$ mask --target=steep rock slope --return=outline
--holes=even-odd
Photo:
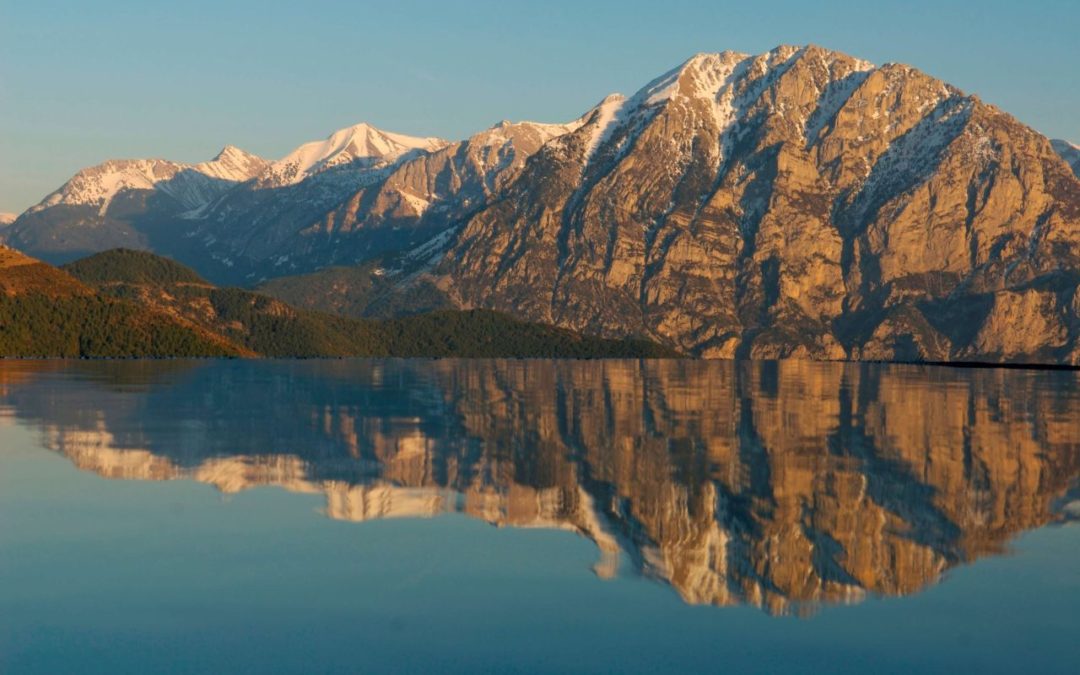
[[[1080,319],[1073,300],[1080,263],[1080,183],[1043,137],[992,106],[905,65],[876,66],[811,45],[781,48],[755,57],[730,52],[698,55],[630,97],[609,96],[579,128],[542,147],[513,184],[467,221],[449,245],[436,271],[440,283],[460,305],[498,308],[529,318],[609,335],[644,332],[706,357],[738,356],[942,360],[1017,360],[1080,363],[1076,342]]]

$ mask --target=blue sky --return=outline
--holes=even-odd
[[[458,139],[503,119],[571,120],[612,91],[628,93],[697,52],[729,49],[757,53],[781,44],[816,43],[876,62],[907,62],[999,106],[1048,135],[1080,141],[1080,2],[1065,0],[955,2],[741,1],[619,1],[469,2],[405,0],[273,2],[265,1],[0,0],[0,211],[22,211],[81,168],[114,157],[160,156],[183,161],[207,160],[228,142],[269,157],[281,156],[300,142],[321,138],[338,128],[364,120],[391,131]]]

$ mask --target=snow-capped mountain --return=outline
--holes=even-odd
[[[158,190],[174,198],[187,209],[194,209],[203,206],[236,184],[246,181],[265,170],[267,161],[232,146],[227,146],[211,161],[190,165],[159,159],[112,160],[80,171],[56,191],[27,211],[33,213],[59,205],[96,207],[100,215],[105,215],[115,195],[125,191]]]
[[[161,159],[110,160],[96,166],[81,170],[57,190],[19,216],[3,233],[4,242],[53,263],[66,262],[84,255],[116,247],[155,248],[175,234],[177,220],[206,208],[216,199],[265,170],[267,161],[228,145],[212,160],[192,165]]]
[[[153,190],[159,184],[171,179],[184,168],[182,164],[158,159],[140,160],[110,160],[96,166],[81,170],[62,186],[26,212],[32,214],[56,206],[94,206],[103,216],[116,193],[127,190]]]
[[[17,218],[17,214],[11,213],[0,213],[0,228],[11,224]]]
[[[1080,177],[1080,145],[1060,140],[1053,140],[1052,144],[1055,150],[1072,168],[1078,177]]]

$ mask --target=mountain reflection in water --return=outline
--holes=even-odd
[[[752,604],[776,614],[803,613],[821,603],[856,602],[869,593],[890,596],[914,593],[937,581],[951,567],[1005,551],[1010,539],[1021,532],[1067,518],[1077,505],[1074,487],[1080,472],[1080,379],[1075,372],[943,368],[798,362],[373,360],[296,362],[0,362],[0,413],[40,430],[43,445],[106,478],[144,480],[195,479],[229,493],[264,485],[325,495],[327,517],[353,521],[459,512],[499,526],[566,529],[590,538],[599,549],[596,574],[610,578],[623,566],[672,586],[688,604]]]

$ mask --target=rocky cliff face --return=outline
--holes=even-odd
[[[162,370],[142,364],[77,364],[78,376],[64,379],[58,363],[16,363],[0,368],[0,404],[43,431],[43,442],[85,470],[120,479],[196,479],[230,493],[262,485],[325,495],[327,516],[352,521],[461,512],[500,526],[559,528],[590,538],[600,550],[595,572],[607,578],[621,566],[672,586],[688,603],[757,605],[773,613],[802,612],[822,603],[854,602],[868,595],[906,595],[937,582],[948,569],[1005,550],[1013,535],[1070,516],[1055,505],[1080,476],[1080,435],[1077,431],[1078,380],[1074,372],[943,369],[789,361],[781,363],[460,361],[394,362],[174,365]]]
[[[465,223],[435,272],[459,303],[510,309],[531,318],[607,334],[646,333],[705,357],[784,357],[939,360],[1021,360],[1080,363],[1076,339],[1080,320],[1073,303],[1080,257],[1080,183],[1043,137],[997,109],[904,65],[878,67],[813,46],[783,47],[757,57],[730,53],[698,55],[628,99],[610,97],[580,128],[544,146],[504,194]]]

